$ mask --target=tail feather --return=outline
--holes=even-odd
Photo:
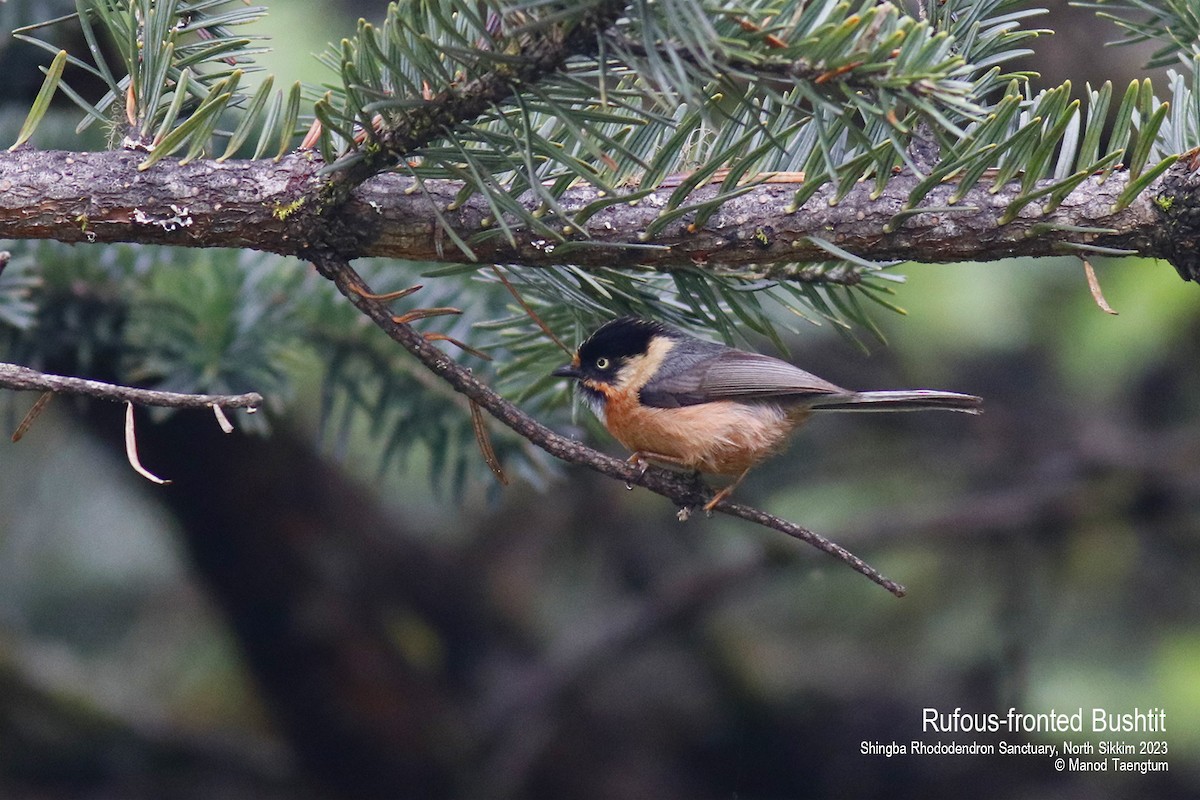
[[[956,411],[975,414],[981,413],[982,398],[968,394],[931,390],[899,390],[895,391],[873,391],[831,395],[817,399],[811,407],[815,410],[863,411],[908,411],[939,410]]]

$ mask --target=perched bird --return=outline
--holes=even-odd
[[[703,507],[709,511],[730,494],[752,467],[783,448],[789,436],[816,411],[888,411],[943,410],[979,413],[982,400],[973,395],[931,390],[874,391],[858,392],[844,389],[777,358],[698,339],[660,322],[625,316],[602,325],[581,344],[571,362],[554,370],[553,375],[576,380],[583,398],[614,437],[633,453],[629,461],[643,465],[652,462],[698,472],[733,477],[733,482],[720,491]]]

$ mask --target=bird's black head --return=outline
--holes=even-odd
[[[553,371],[552,375],[607,384],[614,383],[622,366],[634,357],[645,354],[654,338],[662,336],[676,338],[680,336],[679,331],[654,321],[628,316],[606,323],[592,333],[579,348],[571,363]]]

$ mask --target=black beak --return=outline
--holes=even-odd
[[[553,370],[550,374],[556,377],[561,377],[574,379],[578,379],[582,376],[578,367],[573,364],[566,364]]]

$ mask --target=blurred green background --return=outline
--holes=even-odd
[[[897,299],[908,315],[877,315],[889,342],[866,353],[816,326],[791,343],[794,361],[839,384],[859,388],[938,387],[984,395],[985,415],[832,415],[804,429],[789,452],[754,473],[738,496],[841,542],[910,589],[900,601],[824,555],[772,532],[717,518],[680,522],[663,499],[572,469],[547,488],[470,486],[461,502],[430,489],[422,453],[383,477],[365,465],[372,441],[354,441],[335,456],[315,432],[316,387],[270,438],[222,437],[211,422],[183,418],[141,429],[144,462],[176,483],[160,490],[127,469],[112,411],[57,401],[23,441],[0,449],[0,794],[22,798],[399,797],[746,798],[841,797],[1192,797],[1200,790],[1200,301],[1200,288],[1180,281],[1168,264],[1098,258],[1093,262],[1115,317],[1096,308],[1078,258],[905,268]],[[1168,774],[1057,773],[1049,759],[1032,756],[885,757],[860,753],[862,741],[1030,741],[1060,744],[1065,739],[1167,740]],[[1166,709],[1166,735],[922,734],[922,708],[981,713]],[[264,30],[279,38],[265,66],[282,76],[321,80],[313,54],[378,10],[372,3],[274,2]],[[1045,24],[1063,34],[1039,43],[1046,83],[1111,79],[1119,86],[1138,72],[1139,53],[1094,47],[1108,34],[1065,8]]]

